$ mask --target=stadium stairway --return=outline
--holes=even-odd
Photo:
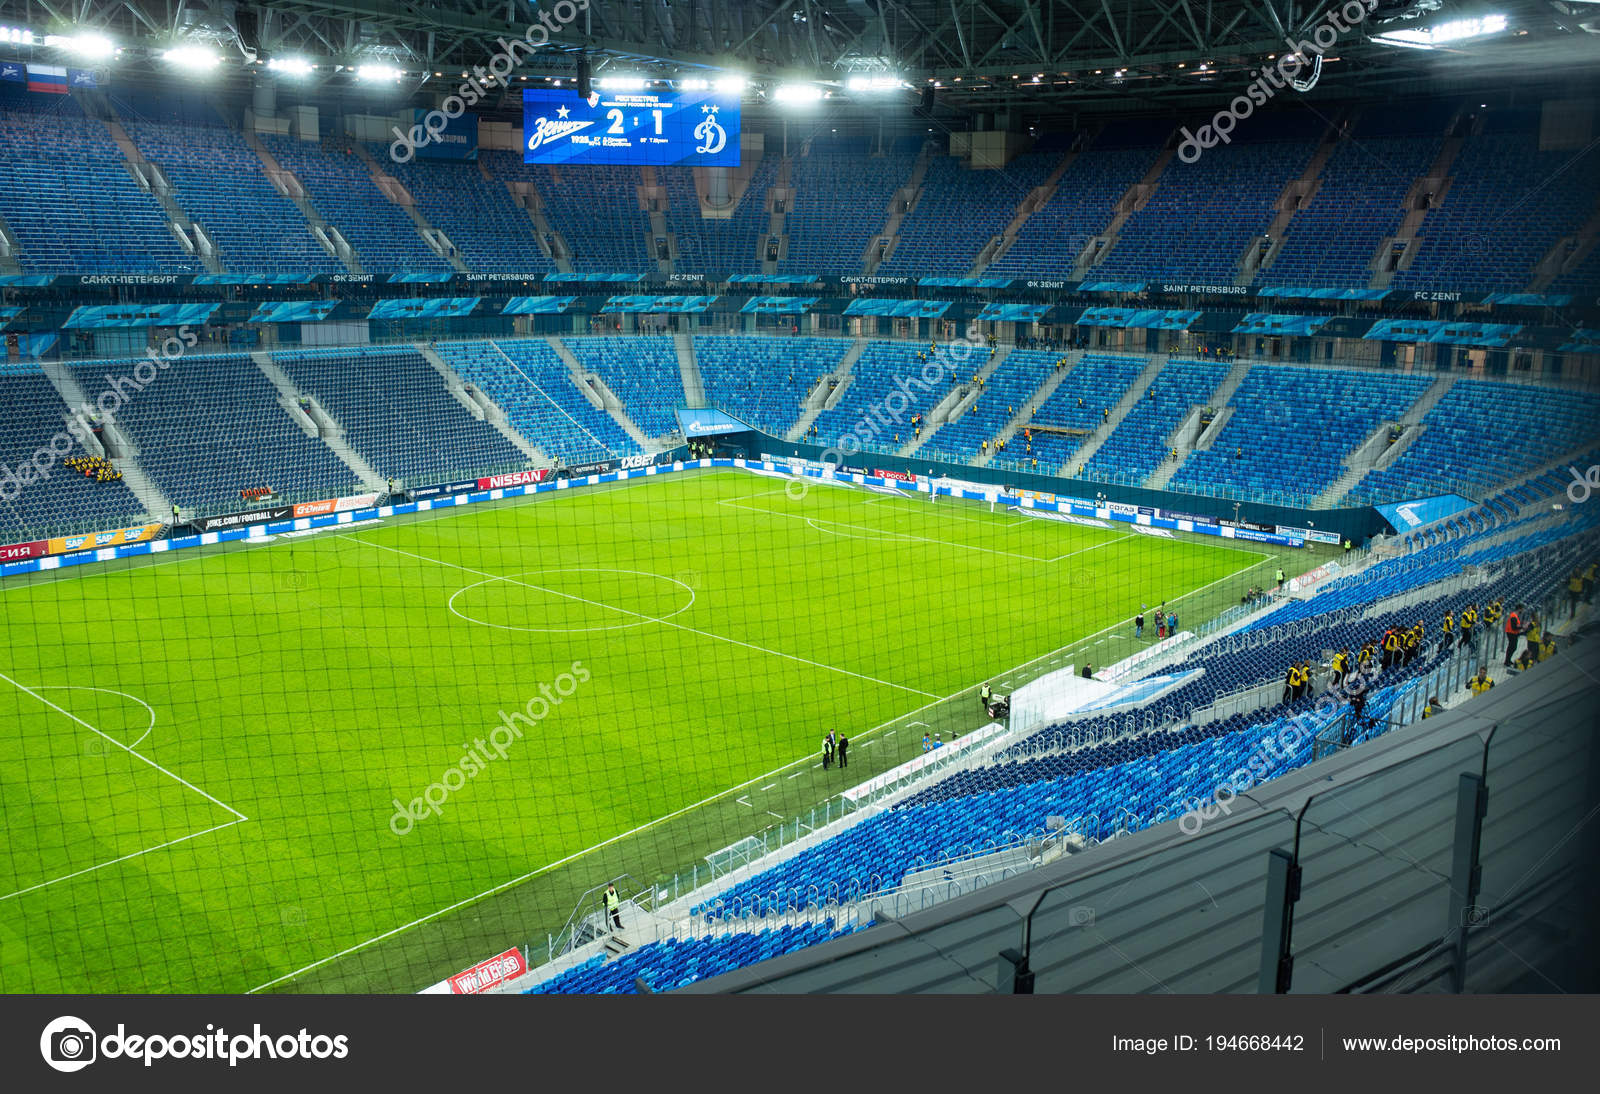
[[[1144,396],[1146,392],[1168,360],[1168,354],[1151,354],[1149,363],[1123,396],[1110,410],[1109,418],[1097,428],[1072,455],[1072,461],[1080,467],[1086,466],[1100,448]]]
[[[467,382],[427,343],[415,343],[414,348],[440,375],[449,391],[474,417],[487,422],[528,458],[534,467],[553,467],[555,462],[550,455],[512,426],[506,413],[487,393]]]
[[[1012,418],[990,442],[1009,441],[1030,420],[1037,409],[1044,404],[1061,384],[1074,370],[1085,355],[1086,350],[1076,349],[1063,354],[1067,363],[1064,368],[1052,371]],[[973,466],[986,466],[998,452],[998,444],[991,443],[990,450],[972,461]]]
[[[1418,252],[1418,234],[1431,208],[1435,208],[1448,199],[1451,168],[1464,143],[1464,137],[1453,136],[1446,139],[1426,175],[1416,180],[1408,190],[1404,200],[1405,216],[1395,235],[1382,239],[1372,261],[1372,276],[1367,287],[1371,289],[1387,289],[1397,273],[1410,267]],[[1392,257],[1397,243],[1405,247],[1396,261]]]
[[[899,243],[899,232],[904,219],[914,208],[920,197],[924,178],[937,149],[936,141],[929,140],[923,142],[906,183],[895,192],[891,199],[886,221],[882,230],[870,240],[862,261],[862,268],[865,274],[875,274],[882,262],[892,256]],[[887,245],[880,250],[878,244],[880,239],[887,239]]]
[[[159,166],[150,162],[137,147],[122,124],[109,98],[95,90],[80,92],[76,95],[86,114],[104,123],[127,163],[129,171],[140,186],[154,196],[167,216],[171,230],[184,250],[198,258],[210,273],[224,273],[223,260],[214,241],[202,226],[195,223],[176,200],[173,186]]]
[[[1089,240],[1077,261],[1072,277],[1079,280],[1088,279],[1092,267],[1100,263],[1115,247],[1121,230],[1133,213],[1147,205],[1160,184],[1161,176],[1176,153],[1176,145],[1165,147],[1142,179],[1131,187],[1119,201],[1112,219],[1103,232]]]
[[[1178,449],[1178,460],[1164,460],[1142,485],[1148,489],[1166,489],[1168,483],[1183,466],[1193,451],[1207,449],[1225,425],[1233,410],[1227,405],[1248,374],[1253,361],[1238,361],[1213,393],[1205,406],[1197,406],[1172,435],[1167,440],[1168,447]],[[1208,407],[1217,409],[1217,414],[1205,430],[1197,435],[1195,431],[1200,413]]]
[[[1247,287],[1260,272],[1271,267],[1284,245],[1290,224],[1296,212],[1312,203],[1321,186],[1320,175],[1341,140],[1339,128],[1329,125],[1322,141],[1298,178],[1289,182],[1275,204],[1276,214],[1264,233],[1251,240],[1241,260],[1235,284]]]
[[[290,171],[280,165],[255,132],[253,113],[247,111],[240,131],[246,144],[260,160],[267,176],[274,186],[297,206],[306,220],[312,233],[330,254],[344,264],[350,274],[365,275],[371,272],[363,269],[351,243],[319,213],[311,201],[302,181]]]
[[[1406,412],[1397,419],[1379,423],[1365,442],[1343,462],[1347,470],[1313,501],[1311,508],[1333,508],[1356,488],[1369,471],[1389,466],[1421,434],[1421,420],[1445,395],[1457,380],[1457,374],[1441,374]],[[1387,442],[1392,427],[1400,427],[1401,433],[1392,445]]]
[[[375,184],[383,195],[403,210],[416,226],[418,233],[431,250],[459,272],[472,272],[460,255],[457,247],[441,230],[434,227],[422,213],[410,193],[399,180],[386,172],[362,141],[352,141],[351,148],[371,172]]]
[[[778,273],[780,264],[787,256],[787,213],[779,210],[792,209],[794,196],[791,178],[792,159],[786,156],[777,160],[777,175],[768,189],[766,199],[768,216],[766,233],[758,242],[762,273],[770,275]],[[776,240],[775,254],[769,259],[766,244],[768,239]]]
[[[696,408],[708,406],[703,379],[698,364],[695,352],[693,335],[686,331],[674,332],[674,342],[680,371],[686,406]]]
[[[91,433],[80,442],[88,454],[109,458],[116,469],[122,473],[122,483],[136,498],[148,519],[166,521],[172,512],[172,502],[139,465],[136,458],[136,451],[114,419],[104,423],[100,435],[109,445]],[[41,370],[69,408],[92,405],[70,369],[62,361],[40,361]]]
[[[22,274],[22,268],[16,257],[22,251],[20,242],[3,217],[0,215],[0,274]]]
[[[547,342],[567,366],[574,384],[595,408],[606,411],[621,429],[644,451],[656,451],[660,446],[654,445],[627,413],[620,399],[606,384],[603,378],[596,373],[587,371],[559,336],[546,337]]]
[[[367,489],[384,490],[387,484],[368,462],[346,442],[344,428],[321,405],[317,399],[304,393],[272,359],[269,351],[255,351],[250,354],[251,360],[280,393],[279,405],[306,431],[306,423],[310,422],[315,435],[323,441]]]
[[[977,257],[970,276],[979,276],[1008,251],[1016,241],[1017,236],[1032,215],[1047,204],[1053,197],[1062,176],[1080,153],[1083,144],[1076,141],[1061,158],[1041,185],[1023,198],[1011,220],[1002,231],[997,240],[991,241]]]
[[[927,415],[929,427],[923,436],[906,443],[897,451],[897,455],[904,457],[910,456],[927,444],[943,425],[959,420],[969,411],[983,391],[981,385],[968,381],[954,383],[951,390],[943,396]],[[976,380],[986,381],[999,369],[1014,348],[1009,342],[997,346],[987,362],[973,375]]]
[[[804,412],[785,436],[786,441],[795,442],[804,437],[819,415],[839,402],[852,382],[852,372],[867,346],[866,338],[856,337],[830,378],[839,382],[830,390],[826,382],[818,383],[806,399]]]

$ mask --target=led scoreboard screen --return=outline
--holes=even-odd
[[[524,159],[526,163],[737,166],[740,161],[739,97],[712,91],[593,91],[584,99],[574,90],[524,89]]]

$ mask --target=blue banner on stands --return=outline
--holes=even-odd
[[[1029,304],[1013,304],[987,303],[976,317],[979,321],[1004,321],[1033,323],[1041,321],[1053,305]]]
[[[857,316],[935,318],[943,315],[951,306],[950,301],[860,298],[850,302],[843,314]]]
[[[696,437],[749,431],[752,427],[718,410],[706,408],[699,409],[681,409],[676,412],[681,429],[686,437]]]
[[[456,275],[455,271],[451,270],[443,271],[420,271],[391,273],[385,280],[392,284],[441,284],[450,282]]]
[[[820,298],[814,297],[770,296],[757,296],[749,299],[740,310],[742,314],[802,314],[815,307]]]
[[[1399,534],[1433,523],[1474,507],[1474,503],[1460,496],[1451,494],[1436,496],[1399,503],[1376,505],[1376,509]]]
[[[679,296],[624,295],[611,297],[601,309],[602,314],[680,314],[705,312],[716,300],[717,296]]]
[[[248,321],[253,323],[309,322],[325,320],[341,301],[334,300],[314,300],[310,301],[269,301],[260,303]]]
[[[469,316],[481,302],[481,297],[460,297],[456,298],[406,298],[381,300],[374,304],[369,314],[369,319],[394,320]]]
[[[76,308],[63,325],[63,329],[110,329],[192,325],[204,325],[222,304],[206,304],[163,304],[83,306]]]
[[[567,311],[578,298],[571,296],[541,296],[535,297],[521,296],[512,298],[502,310],[502,314],[514,315],[557,314]]]

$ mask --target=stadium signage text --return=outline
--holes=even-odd
[[[215,517],[201,518],[194,523],[202,531],[241,527],[252,524],[266,523],[291,518],[294,507],[288,506],[257,509]]]
[[[295,518],[370,508],[376,504],[379,496],[375,493],[363,494],[294,505],[292,514]]]
[[[914,283],[913,278],[906,276],[876,275],[851,275],[839,277],[840,284],[847,285],[910,285]]]
[[[54,538],[48,541],[48,554],[63,554],[84,550],[127,545],[149,541],[161,530],[160,523],[65,537]]]
[[[34,541],[0,546],[0,561],[9,561],[42,557],[48,553],[48,541]]]
[[[550,476],[550,468],[537,468],[499,475],[480,478],[477,483],[478,489],[483,490],[503,488],[544,482]]]
[[[468,480],[449,484],[438,484],[412,489],[407,492],[408,496],[412,499],[430,498],[434,497],[467,493],[479,489],[478,480]]]
[[[477,994],[522,975],[528,971],[528,966],[520,950],[513,948],[449,978],[448,983],[453,994]]]
[[[1215,295],[1248,295],[1250,291],[1248,286],[1204,284],[1170,284],[1164,283],[1160,286],[1161,292],[1180,294],[1185,293]]]
[[[874,469],[871,473],[875,476],[886,479],[892,479],[900,481],[913,482],[918,481],[916,475],[912,473],[900,471],[881,469]]]

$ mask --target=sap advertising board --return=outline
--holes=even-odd
[[[594,91],[585,99],[572,90],[524,89],[524,159],[526,163],[733,166],[740,164],[740,117],[738,96],[714,92]]]

